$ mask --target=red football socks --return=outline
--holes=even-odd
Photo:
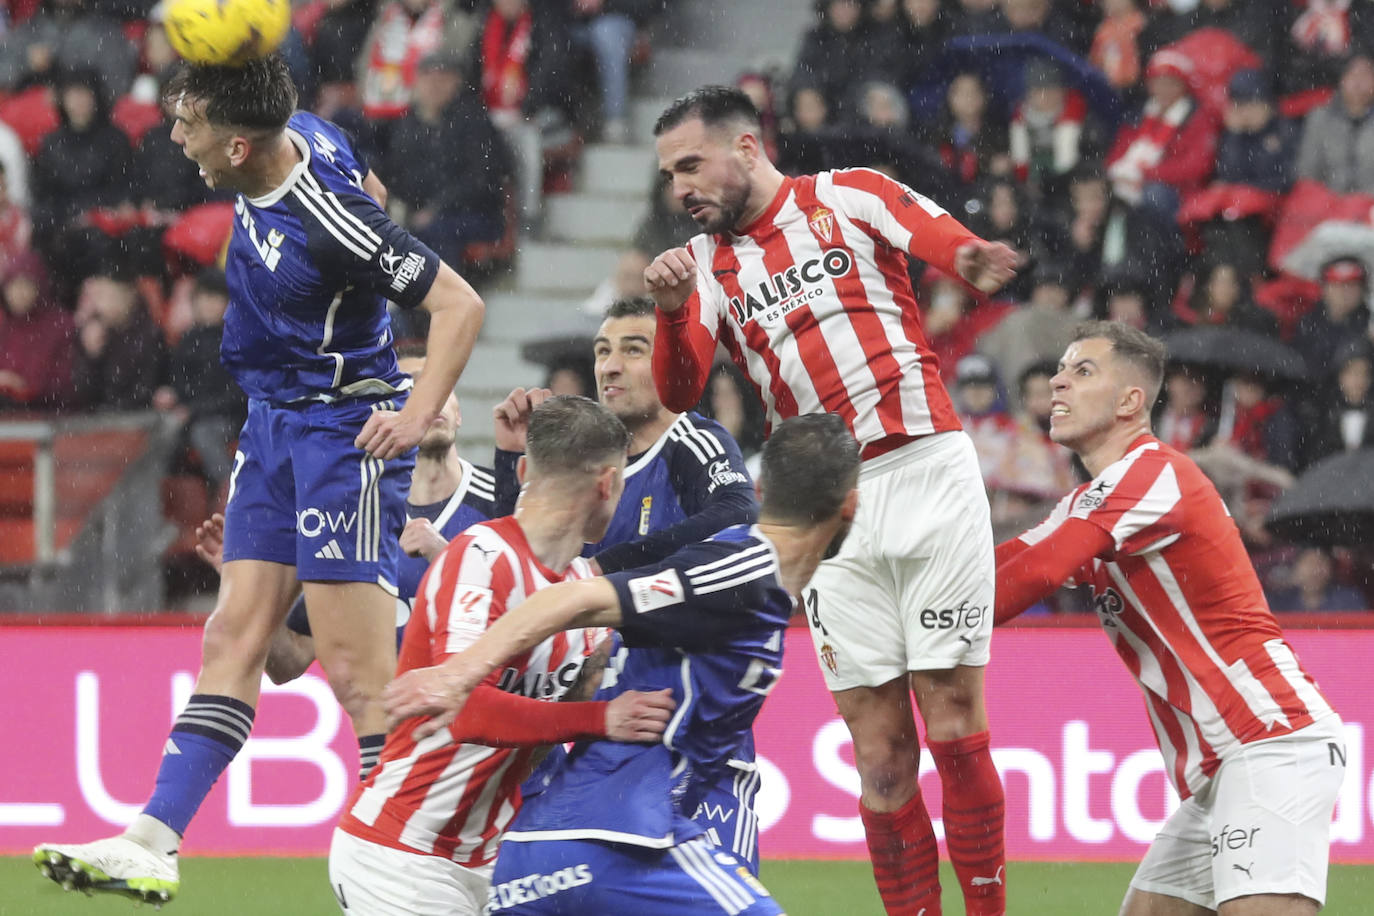
[[[991,757],[988,731],[955,740],[926,742],[938,769],[943,791],[943,822],[947,848],[964,896],[968,916],[1002,916],[1006,909],[1004,829],[1005,807],[1003,787]]]
[[[861,803],[860,810],[879,894],[888,916],[941,916],[938,848],[928,813],[919,790],[903,807],[894,812],[882,813],[872,811]]]

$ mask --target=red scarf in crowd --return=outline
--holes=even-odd
[[[532,13],[527,9],[516,21],[510,23],[493,10],[488,16],[481,40],[483,95],[489,110],[494,112],[521,107],[529,87],[527,64],[531,48]],[[514,99],[508,99],[502,88],[513,81],[519,87]]]
[[[444,6],[436,1],[414,20],[401,2],[393,2],[383,8],[373,33],[374,41],[368,50],[362,90],[364,115],[373,119],[392,119],[402,117],[408,109],[419,61],[439,48],[444,34]]]

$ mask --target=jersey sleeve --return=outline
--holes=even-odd
[[[662,403],[674,412],[687,412],[699,402],[704,391],[714,358],[726,307],[726,293],[721,281],[730,277],[731,267],[714,267],[713,247],[699,237],[688,243],[697,267],[697,285],[687,302],[674,313],[657,312],[657,326],[652,362],[657,392]]]
[[[453,540],[426,574],[417,601],[415,615],[423,615],[430,638],[430,664],[436,664],[472,645],[494,621],[504,614],[508,598],[514,583],[514,575],[504,551],[482,544],[482,528],[475,533],[461,535]]]
[[[720,424],[691,415],[687,424],[683,424],[669,456],[669,481],[687,518],[679,523],[626,543],[614,545],[597,554],[596,559],[602,571],[607,573],[647,564],[664,559],[688,544],[701,541],[718,531],[739,524],[749,524],[757,519],[757,507],[753,487],[742,453],[732,436]]]
[[[711,541],[688,545],[660,563],[608,575],[620,601],[622,620],[619,630],[627,646],[682,648],[694,652],[716,647],[742,631],[759,626],[759,613],[778,600],[777,570],[770,546],[752,539],[744,543]],[[790,608],[790,601],[779,621],[780,626]]]
[[[953,261],[958,248],[979,238],[931,200],[903,184],[871,169],[856,168],[835,171],[818,176],[816,187],[817,197],[823,200],[831,199],[846,216],[889,245],[938,268],[951,276],[957,276]]]
[[[1160,549],[1177,539],[1181,532],[1179,521],[1181,494],[1176,473],[1167,456],[1157,449],[1142,449],[1131,454],[1107,468],[1077,493],[1069,510],[1069,517],[1083,519],[1110,534],[1116,554],[1137,555]]]
[[[440,259],[428,246],[394,223],[378,205],[362,191],[332,193],[307,172],[302,181],[304,186],[298,198],[323,232],[317,234],[322,264],[327,266],[327,277],[381,295],[405,308],[413,308],[423,301],[438,274]]]

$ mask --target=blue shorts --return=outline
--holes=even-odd
[[[252,399],[235,458],[225,513],[224,561],[254,559],[295,566],[300,581],[351,581],[374,582],[396,595],[396,566],[415,451],[385,462],[370,456],[352,444],[368,418],[375,409],[399,409],[403,397],[386,401],[306,402],[289,406],[274,406]]]
[[[715,845],[731,851],[757,876],[759,868],[758,840],[758,819],[753,806],[760,782],[760,773],[752,762],[731,761],[728,777],[716,783],[706,790],[692,819],[700,827],[706,830],[705,837]]]
[[[588,840],[545,840],[513,843],[508,837],[500,847],[489,894],[488,913],[527,916],[580,916],[584,914],[654,914],[658,916],[701,916],[706,913],[733,916],[780,916],[784,911],[738,857],[724,849],[714,847],[703,837],[662,850]]]

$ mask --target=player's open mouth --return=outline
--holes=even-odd
[[[1062,416],[1066,416],[1070,414],[1070,410],[1067,405],[1060,403],[1054,403],[1051,408],[1050,415],[1051,417]]]
[[[623,393],[624,389],[618,386],[603,386],[602,391],[603,396],[610,397]]]

